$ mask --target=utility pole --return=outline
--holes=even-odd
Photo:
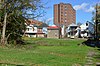
[[[98,25],[97,27],[98,23],[98,18],[97,20],[98,16],[97,18],[98,14],[98,9],[97,11],[98,4],[96,4],[96,12],[95,23],[96,21],[95,26],[95,39],[98,40],[98,34],[97,29],[98,31]]]

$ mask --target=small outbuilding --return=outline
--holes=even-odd
[[[66,31],[67,33],[67,37],[70,38],[75,38],[77,33],[77,30],[76,30],[78,26],[77,25],[72,23],[72,24],[69,25]]]
[[[47,29],[48,32],[47,37],[48,38],[59,38],[57,39],[61,38],[61,28],[59,26],[53,25],[51,27],[50,25]]]

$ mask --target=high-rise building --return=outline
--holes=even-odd
[[[67,3],[62,3],[58,4],[55,4],[54,7],[54,24],[60,26],[65,25],[63,26],[68,27],[69,24],[76,23],[76,12],[73,8],[71,4]]]

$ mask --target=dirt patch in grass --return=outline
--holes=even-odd
[[[59,57],[66,56],[64,54],[56,53],[52,52],[48,53],[52,55],[61,56]]]

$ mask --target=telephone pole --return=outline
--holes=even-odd
[[[98,2],[96,5],[96,11],[95,22],[96,22],[95,25],[95,39],[98,40],[98,18],[97,20],[98,16],[97,18],[98,14],[98,8],[97,10],[98,4]]]

